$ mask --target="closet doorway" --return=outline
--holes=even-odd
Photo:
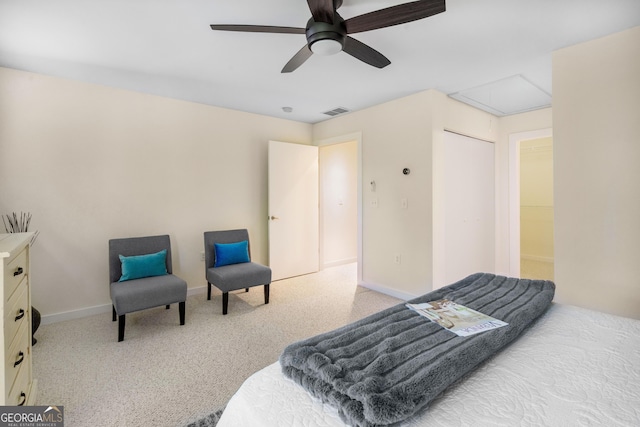
[[[553,173],[553,149],[551,137],[520,141],[520,277],[553,280],[554,276],[554,249],[553,234],[554,230]]]
[[[553,141],[550,129],[511,135],[510,139],[511,163],[511,247],[511,274],[519,277],[550,280],[554,280],[554,249],[553,236],[554,232],[553,171]]]

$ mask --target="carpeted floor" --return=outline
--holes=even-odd
[[[398,303],[398,299],[356,286],[356,264],[330,268],[317,273],[274,282],[271,286],[270,304],[265,306],[262,287],[230,294],[228,316],[221,315],[221,293],[214,291],[212,301],[207,301],[205,293],[193,296],[187,300],[186,324],[180,327],[177,305],[170,309],[158,308],[128,315],[124,342],[117,343],[117,322],[111,322],[111,312],[76,320],[41,326],[36,335],[38,342],[33,351],[34,376],[38,381],[37,405],[64,405],[66,427],[83,426],[181,426],[204,419],[223,407],[245,379],[258,370],[276,361],[285,346],[294,341],[338,327]]]

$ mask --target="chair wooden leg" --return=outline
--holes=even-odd
[[[223,296],[223,302],[222,300],[223,310],[223,315],[226,315],[228,310],[228,292],[224,292],[222,296]]]
[[[265,304],[269,304],[269,292],[270,286],[271,285],[268,284],[264,285],[264,292]]]
[[[123,341],[124,337],[125,325],[125,315],[121,315],[119,316],[118,333],[118,342],[119,342]]]
[[[187,302],[183,301],[179,303],[180,322],[180,325],[184,325],[185,323],[185,313],[186,303]]]
[[[117,315],[115,310],[115,306],[112,305],[112,321],[116,321],[116,319]]]
[[[211,300],[211,292],[212,284],[210,282],[206,282],[208,283],[207,300]]]
[[[168,303],[166,306],[166,309],[170,309],[170,305]]]

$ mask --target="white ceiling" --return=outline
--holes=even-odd
[[[447,12],[415,22],[352,35],[388,57],[392,64],[383,69],[371,67],[342,52],[329,57],[315,55],[291,74],[280,74],[282,67],[306,42],[304,35],[211,31],[209,24],[251,24],[304,27],[310,16],[306,0],[0,0],[0,66],[24,70],[304,122],[315,123],[331,117],[321,113],[342,106],[352,111],[428,89],[436,89],[449,95],[518,76],[551,96],[551,54],[555,50],[640,25],[640,0],[447,0]],[[339,12],[345,19],[375,10],[407,2],[403,0],[345,0]],[[517,95],[519,108],[528,105],[525,95]],[[513,100],[496,100],[501,105],[512,104]],[[281,107],[292,107],[292,113],[284,112]]]

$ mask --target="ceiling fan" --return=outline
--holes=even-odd
[[[405,23],[425,18],[445,11],[445,0],[427,0],[415,1],[385,8],[344,20],[336,11],[342,4],[344,0],[307,0],[308,5],[312,16],[307,23],[306,28],[275,26],[249,25],[210,25],[212,30],[273,33],[306,34],[307,44],[294,55],[280,72],[287,73],[294,71],[306,61],[313,53],[324,55],[330,55],[343,51],[356,58],[368,64],[378,68],[383,68],[391,63],[383,54],[349,36],[350,34],[382,28]]]

